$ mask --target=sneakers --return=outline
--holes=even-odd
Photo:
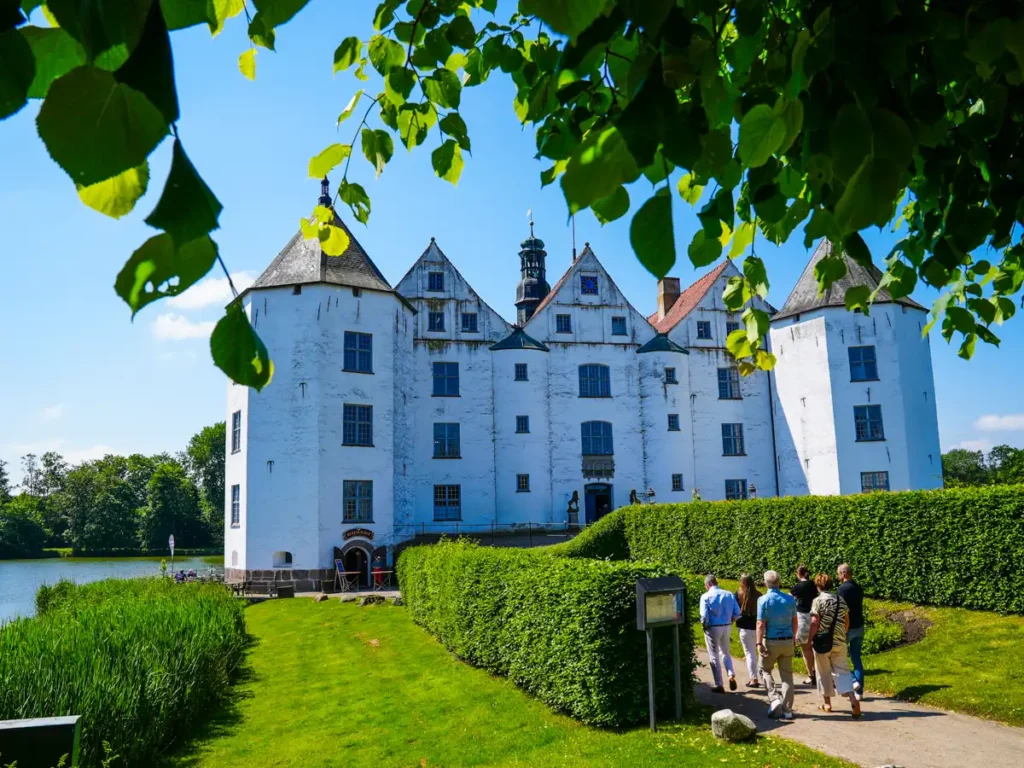
[[[770,702],[769,707],[769,718],[775,718],[779,717],[782,713],[782,700],[781,699]]]
[[[861,691],[858,690],[854,692],[855,699],[859,702],[863,700],[863,696]]]
[[[714,693],[723,693],[724,695],[725,691],[722,686],[715,686],[710,690]]]
[[[792,721],[794,718],[794,713],[791,711],[787,711],[782,714],[782,719],[788,721]]]
[[[855,679],[854,679],[852,687],[855,692],[860,692],[862,688],[860,682]]]
[[[737,682],[734,676],[730,676],[729,681],[729,691],[737,691]]]
[[[861,684],[855,679],[853,683],[853,688],[855,699],[858,701],[862,701],[863,697],[862,688]]]

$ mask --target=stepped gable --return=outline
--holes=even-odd
[[[702,277],[680,293],[678,298],[663,318],[659,319],[657,311],[647,318],[649,323],[661,334],[666,334],[682,321],[702,300],[731,262],[727,259],[710,272]]]
[[[873,291],[877,289],[882,276],[881,271],[872,264],[867,268],[844,254],[848,272],[819,295],[817,280],[814,275],[816,263],[833,252],[833,245],[826,239],[821,239],[794,288],[780,311],[773,316],[773,320],[789,317],[794,315],[827,307],[845,307],[845,294],[848,288],[862,284]],[[894,299],[888,291],[883,289],[878,291],[874,303],[894,303],[922,310],[926,309],[909,297]]]

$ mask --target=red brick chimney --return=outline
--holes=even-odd
[[[658,320],[663,319],[670,311],[680,296],[680,278],[665,277],[658,281],[658,292],[657,296],[658,306]]]

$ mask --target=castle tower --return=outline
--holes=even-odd
[[[872,265],[865,266],[846,257],[847,274],[820,295],[814,273],[817,262],[831,254],[831,243],[821,241],[782,309],[771,319],[771,347],[778,361],[773,373],[775,422],[780,495],[807,495],[846,494],[880,490],[928,489],[942,487],[942,471],[929,338],[921,336],[927,310],[909,297],[895,298],[878,286],[882,273]],[[878,293],[868,313],[847,311],[843,301],[848,288],[861,284]]]
[[[517,286],[516,298],[517,316],[517,324],[521,327],[532,317],[537,307],[550,291],[550,287],[546,280],[546,275],[544,242],[534,236],[532,219],[530,225],[530,236],[522,242],[519,254],[521,261],[521,279]]]

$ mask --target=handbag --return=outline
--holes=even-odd
[[[825,633],[819,631],[812,640],[813,649],[815,653],[826,654],[832,651],[834,643],[834,636],[836,623],[838,618],[839,597],[837,593],[835,601],[835,606],[831,626],[829,631]]]

